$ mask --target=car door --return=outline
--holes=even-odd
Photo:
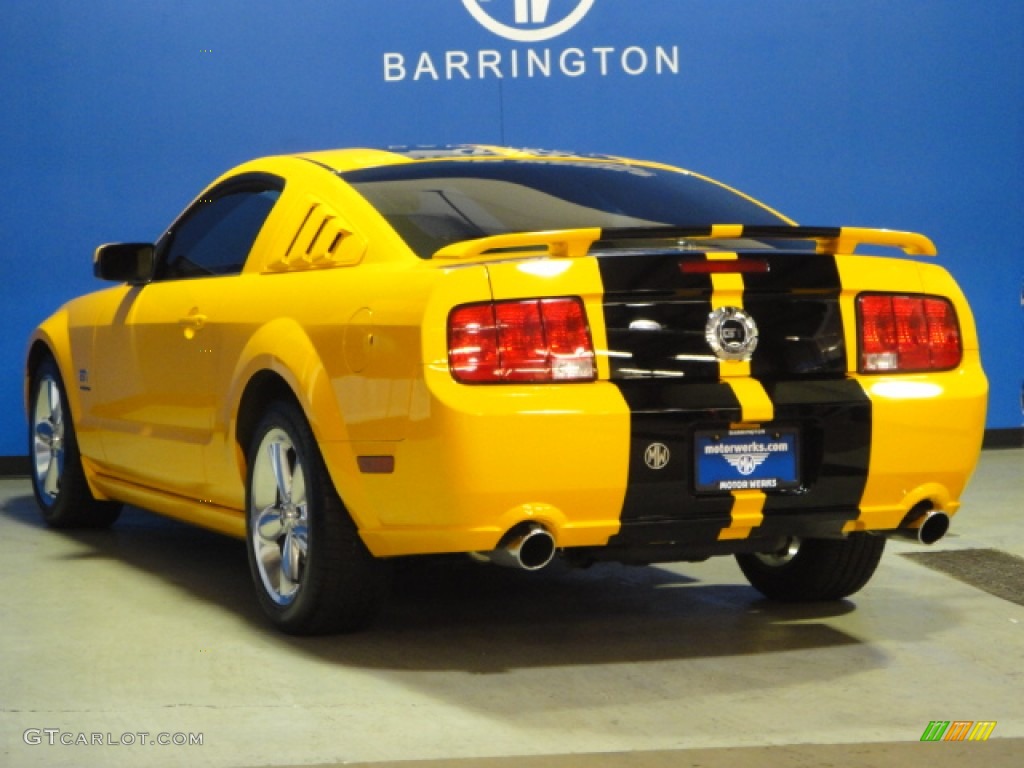
[[[222,393],[215,391],[213,374],[218,348],[218,306],[222,297],[232,291],[252,247],[283,186],[275,177],[247,175],[227,182],[205,194],[186,211],[158,243],[154,280],[144,285],[129,288],[107,322],[99,323],[95,340],[93,392],[97,415],[102,416],[102,444],[106,463],[114,473],[132,482],[193,498],[201,498],[206,477],[203,468],[204,447],[210,442],[215,408]]]

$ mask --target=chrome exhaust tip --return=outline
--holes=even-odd
[[[893,531],[893,535],[915,540],[919,543],[925,545],[932,545],[944,537],[950,528],[950,518],[944,511],[930,509],[911,521],[907,527],[902,527]]]
[[[485,554],[488,560],[497,565],[531,571],[541,570],[551,562],[556,552],[555,539],[549,531],[539,524],[529,523],[514,528],[507,534],[496,549]]]
[[[944,512],[936,510],[931,510],[925,514],[921,523],[917,528],[917,539],[922,544],[928,545],[933,544],[945,536],[949,529],[950,523],[950,517]]]

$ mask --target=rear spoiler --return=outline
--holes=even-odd
[[[917,233],[880,229],[845,227],[766,226],[754,225],[718,224],[701,227],[592,228],[512,233],[458,242],[442,248],[434,254],[433,259],[469,260],[483,257],[506,258],[512,253],[539,251],[556,258],[572,258],[586,256],[594,242],[605,240],[696,240],[707,239],[816,240],[818,252],[853,254],[861,244],[899,248],[908,255],[935,256],[938,250],[929,238]]]

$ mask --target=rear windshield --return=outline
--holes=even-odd
[[[781,225],[787,223],[769,210],[729,190],[690,174],[615,163],[582,163],[504,160],[461,162],[444,161],[387,166],[339,174],[361,193],[387,220],[421,258],[428,258],[441,248],[455,242],[505,233],[595,227],[605,228],[670,226],[697,227],[720,223],[752,225]]]

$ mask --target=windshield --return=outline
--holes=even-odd
[[[717,223],[756,225],[783,225],[788,223],[766,208],[722,186],[687,173],[616,163],[591,162],[583,163],[555,162],[539,160],[445,161],[387,166],[339,174],[375,207],[420,257],[428,258],[439,249],[455,242],[505,233],[582,228],[697,227]]]

